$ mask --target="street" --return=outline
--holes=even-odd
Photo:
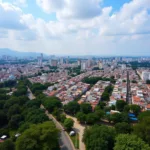
[[[68,134],[64,131],[63,132],[63,128],[62,126],[52,115],[48,113],[48,111],[45,112],[46,114],[49,118],[50,119],[52,119],[56,126],[60,131],[59,136],[59,141],[60,149],[63,150],[75,150],[74,146]],[[35,98],[35,97],[29,88],[28,89],[28,97],[30,100],[34,100]],[[44,107],[42,104],[40,108],[44,109]]]
[[[86,150],[85,145],[82,141],[83,136],[85,127],[80,124],[75,117],[74,117],[67,115],[65,116],[68,118],[70,118],[74,120],[74,127],[73,127],[75,131],[79,134],[79,149],[82,150]]]

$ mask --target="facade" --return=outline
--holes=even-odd
[[[150,80],[150,72],[146,71],[143,71],[142,74],[142,80],[147,81],[145,80]]]

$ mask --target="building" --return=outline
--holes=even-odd
[[[51,61],[50,59],[50,64],[51,66],[55,66],[55,68],[58,64],[58,61],[53,59]]]
[[[100,60],[98,63],[99,70],[100,69],[102,69],[103,68],[103,64]]]
[[[86,61],[82,61],[81,64],[81,70],[86,70],[87,66],[87,65]]]
[[[64,57],[60,58],[60,64],[63,65],[64,63],[64,59],[62,58]]]
[[[43,59],[43,54],[41,52],[41,56],[38,57],[38,64],[41,68],[42,67]]]
[[[146,71],[143,71],[142,74],[142,80],[147,81],[145,80],[150,80],[150,72]]]
[[[78,66],[81,66],[81,60],[78,60],[77,63]]]

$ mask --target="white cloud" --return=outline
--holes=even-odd
[[[8,3],[0,3],[0,13],[1,11],[0,18],[0,27],[2,28],[13,29],[18,30],[22,29],[21,30],[26,28],[26,27],[22,22],[21,18],[22,14],[22,12],[20,8],[16,7],[15,6]]]
[[[148,53],[150,44],[149,42],[150,38],[150,14],[147,12],[150,8],[150,0],[133,0],[130,2],[123,5],[118,11],[114,12],[112,6],[108,7],[100,8],[100,0],[37,0],[38,5],[47,13],[55,12],[57,16],[58,20],[56,21],[46,21],[41,18],[36,19],[32,14],[24,14],[21,9],[13,5],[5,3],[0,4],[0,10],[2,10],[3,14],[0,18],[0,43],[4,43],[0,47],[8,47],[20,50],[39,51],[44,51],[48,53],[65,54],[106,54],[130,54],[137,53],[135,54]],[[11,42],[7,45],[6,40]],[[19,28],[25,30],[15,30]]]
[[[71,18],[78,19],[85,19],[92,18],[96,16],[100,15],[101,11],[100,4],[101,0],[36,0],[37,4],[46,12],[49,13],[56,12],[57,18],[61,20],[62,19],[73,19]]]

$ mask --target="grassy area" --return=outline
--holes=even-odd
[[[79,149],[79,134],[77,132],[76,135],[72,136],[70,136],[71,139],[76,149]]]

